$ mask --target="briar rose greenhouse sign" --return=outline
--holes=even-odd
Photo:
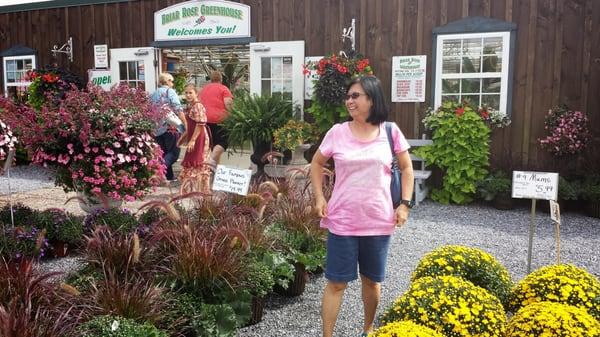
[[[250,7],[242,4],[226,1],[189,1],[170,6],[154,13],[154,21],[155,41],[186,40],[227,38],[249,37],[251,33],[250,24]]]

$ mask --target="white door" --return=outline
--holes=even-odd
[[[142,48],[124,48],[110,49],[110,66],[111,76],[115,84],[122,83],[126,83],[132,87],[139,87],[150,93],[154,92],[156,88],[157,76],[157,66],[160,62],[155,62],[156,58],[156,53],[154,48],[150,47],[144,47]]]
[[[304,76],[302,71],[302,67],[304,60],[304,41],[284,41],[280,42],[263,42],[250,44],[250,93],[260,95],[280,95],[292,101],[294,105],[298,107],[300,114],[303,119],[304,82]]]

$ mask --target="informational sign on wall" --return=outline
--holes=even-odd
[[[193,0],[180,3],[163,9],[154,13],[154,28],[156,41],[186,40],[205,39],[226,38],[249,37],[251,32],[250,27],[251,20],[250,15],[251,11],[248,5],[227,1],[215,1]]]
[[[104,70],[89,69],[88,74],[89,82],[95,85],[102,87],[106,91],[110,90],[114,83],[113,83],[110,69]]]
[[[216,170],[212,188],[215,191],[222,191],[234,193],[241,195],[247,195],[250,183],[252,172],[250,169],[240,169],[230,168],[222,165],[218,165]]]
[[[392,94],[391,92],[392,102],[425,102],[426,69],[426,55],[417,55],[413,56],[394,56],[392,59]]]
[[[512,197],[515,198],[537,199],[546,200],[557,200],[558,188],[558,173],[544,172],[520,171],[513,171],[512,188]]]
[[[308,73],[305,74],[304,89],[304,100],[311,100],[314,92],[314,83],[319,77],[315,69],[307,69]],[[319,62],[324,56],[310,56],[304,58],[304,64],[306,65],[310,63],[315,64]]]
[[[94,45],[94,58],[95,68],[98,69],[109,68],[108,47],[107,43],[102,45]]]

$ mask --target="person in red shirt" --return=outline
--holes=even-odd
[[[230,110],[233,104],[233,96],[229,89],[222,83],[222,74],[218,71],[213,71],[210,76],[211,83],[204,86],[199,95],[200,102],[203,104],[206,110],[207,122],[211,135],[212,139],[210,143],[212,151],[211,154],[212,164],[216,165],[220,162],[220,158],[228,146],[228,136],[225,130],[218,124],[223,122],[229,115],[228,111]]]

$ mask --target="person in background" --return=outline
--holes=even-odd
[[[222,74],[218,71],[213,71],[210,75],[210,83],[204,86],[201,91],[199,97],[200,101],[206,109],[207,120],[211,135],[211,158],[210,162],[213,166],[219,164],[221,156],[228,147],[228,136],[225,129],[218,125],[228,117],[228,111],[230,111],[233,105],[233,96],[229,89],[222,83]]]
[[[406,223],[409,213],[414,181],[412,164],[408,151],[409,145],[396,123],[392,125],[393,148],[401,171],[402,203],[394,210],[390,191],[392,155],[385,128],[388,111],[379,79],[373,76],[356,78],[348,87],[345,104],[352,120],[334,126],[327,132],[311,163],[311,180],[315,197],[315,210],[321,218],[321,226],[328,229],[326,264],[325,276],[327,280],[322,299],[322,319],[323,337],[332,337],[334,328],[347,284],[357,278],[357,265],[360,272],[362,296],[364,311],[363,337],[372,331],[376,310],[380,300],[381,283],[384,279],[387,255],[390,238],[396,227]],[[335,165],[335,184],[330,200],[326,200],[323,193],[323,177],[324,167],[329,158],[333,158]]]
[[[166,73],[159,74],[159,88],[152,94],[151,98],[154,103],[159,104],[161,108],[166,110],[167,117],[160,122],[155,134],[155,138],[163,152],[163,157],[166,167],[166,178],[168,182],[172,182],[176,181],[172,166],[178,159],[180,153],[180,149],[177,145],[178,139],[180,135],[185,129],[183,122],[182,105],[176,92],[173,88],[173,75]]]
[[[192,84],[188,84],[185,88],[185,97],[187,102],[187,106],[185,110],[186,130],[181,137],[178,145],[183,145],[187,142],[187,148],[181,165],[183,168],[179,176],[179,180],[181,183],[181,193],[200,192],[207,194],[211,192],[210,185],[211,169],[208,163],[210,156],[210,138],[208,129],[206,123],[206,112],[204,106],[199,102],[196,87]]]

